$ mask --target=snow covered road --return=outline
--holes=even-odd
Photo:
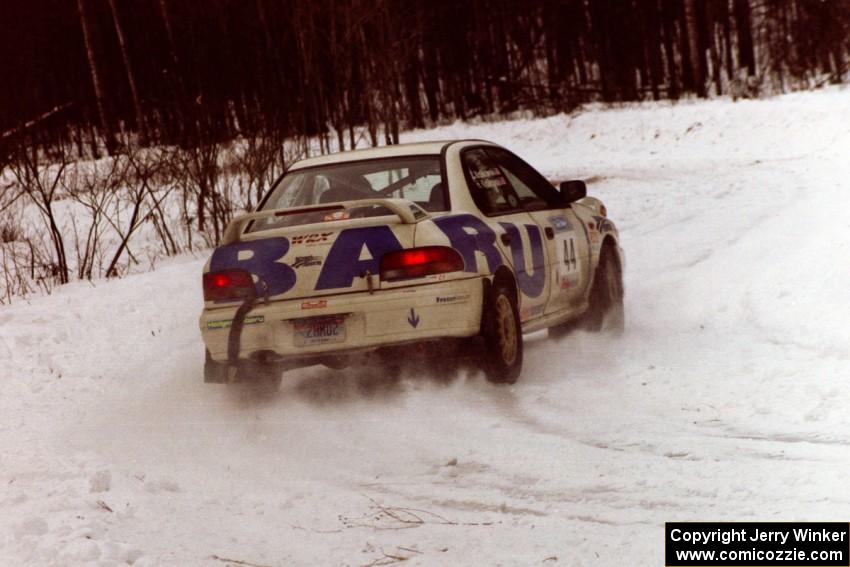
[[[527,337],[526,366],[517,386],[498,388],[471,372],[444,381],[418,375],[390,381],[369,371],[339,372],[316,368],[289,373],[279,397],[267,399],[202,383],[202,346],[197,328],[202,258],[181,257],[151,272],[119,281],[72,284],[48,296],[0,309],[0,565],[392,565],[522,565],[659,565],[663,560],[663,522],[688,520],[850,520],[850,291],[850,90],[833,90],[758,101],[651,104],[540,119],[476,125],[459,124],[408,134],[402,141],[476,136],[504,143],[553,178],[589,178],[589,192],[604,199],[622,234],[626,256],[626,334],[618,339],[578,332],[556,342],[542,333]]]

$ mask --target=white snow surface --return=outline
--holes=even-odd
[[[527,337],[524,375],[513,387],[495,387],[473,372],[442,381],[420,375],[388,380],[372,370],[334,371],[317,367],[288,373],[280,394],[262,399],[243,390],[202,384],[202,343],[197,326],[203,258],[186,256],[161,264],[155,271],[108,282],[76,283],[0,310],[0,565],[312,565],[434,565],[660,565],[663,561],[663,523],[688,520],[848,520],[850,516],[850,291],[850,90],[837,89],[762,100],[642,104],[613,109],[591,107],[576,115],[473,125],[460,124],[403,135],[403,141],[472,137],[502,142],[553,178],[587,178],[590,193],[603,199],[621,232],[626,255],[626,333],[618,338],[577,332],[556,342],[542,333]]]

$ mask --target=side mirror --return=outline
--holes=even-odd
[[[560,192],[564,204],[569,204],[585,197],[587,194],[586,183],[582,180],[572,180],[568,181],[565,181],[560,184]]]

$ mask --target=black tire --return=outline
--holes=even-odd
[[[583,318],[582,327],[587,330],[593,332],[603,331],[621,334],[624,329],[625,320],[624,313],[622,271],[616,253],[606,246],[602,251],[599,263],[596,269],[593,287],[590,293],[589,302],[589,307]]]
[[[523,360],[523,340],[520,319],[515,296],[505,284],[495,284],[485,303],[482,323],[482,334],[484,341],[484,351],[482,355],[482,361],[487,380],[493,383],[512,384],[516,382],[521,372]]]

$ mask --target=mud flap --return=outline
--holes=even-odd
[[[227,382],[226,364],[215,362],[212,358],[210,352],[205,350],[204,379],[204,383],[217,383],[219,384]]]
[[[245,319],[248,313],[253,307],[257,297],[248,297],[240,306],[237,310],[232,321],[228,337],[228,358],[225,367],[225,383],[231,383],[239,381],[239,353],[241,349],[241,336]]]
[[[208,349],[205,353],[204,383],[216,383],[220,384],[237,382],[240,378],[240,368],[239,353],[241,349],[241,336],[247,314],[253,307],[257,298],[253,296],[244,300],[235,313],[231,324],[228,339],[227,362],[221,363],[213,360]]]

